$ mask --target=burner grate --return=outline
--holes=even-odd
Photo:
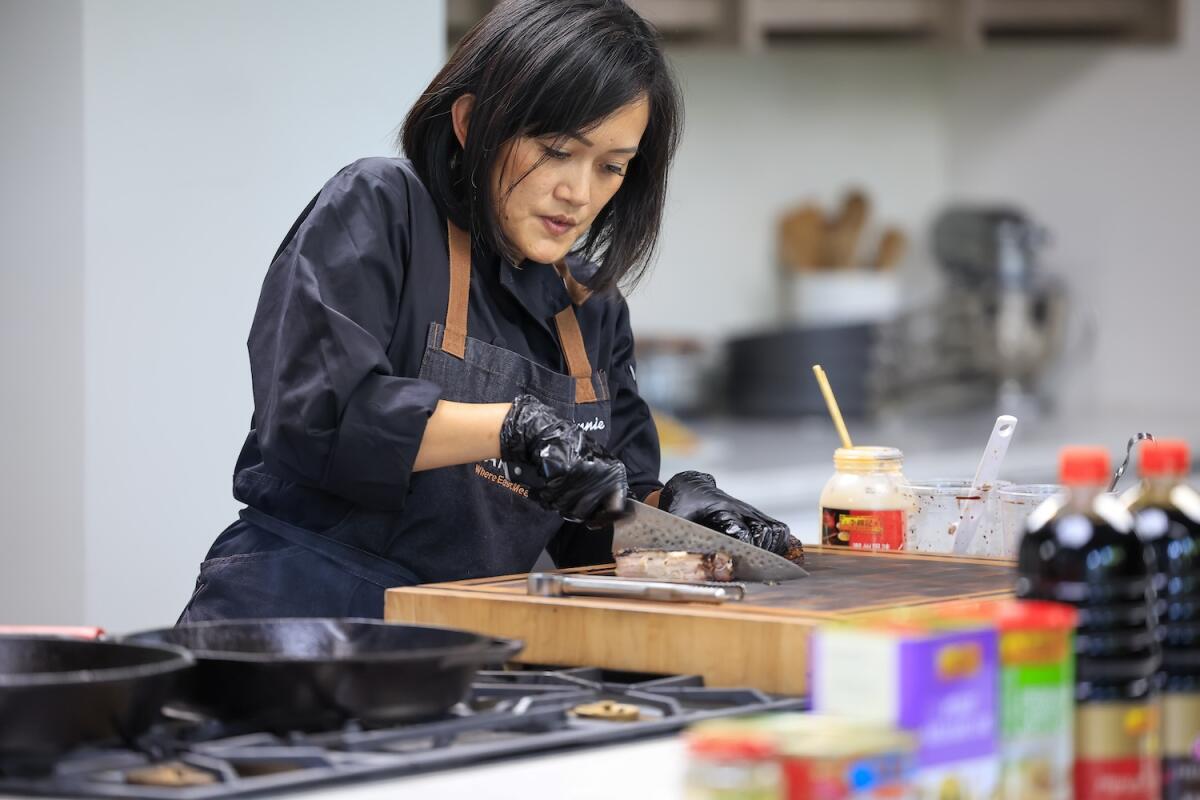
[[[705,718],[778,710],[805,710],[804,699],[779,698],[751,689],[707,688],[697,675],[660,676],[587,668],[536,668],[517,671],[480,671],[468,696],[443,718],[393,727],[367,728],[353,722],[335,730],[281,735],[246,731],[211,720],[171,719],[138,742],[139,747],[79,750],[42,769],[43,774],[0,771],[0,794],[165,800],[213,800],[419,773],[528,754],[588,746],[666,734]],[[631,721],[576,716],[571,709],[607,700],[637,707],[641,718]]]

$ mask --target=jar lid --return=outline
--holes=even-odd
[[[760,733],[725,731],[715,732],[703,731],[690,734],[687,741],[689,753],[694,756],[714,760],[741,761],[757,761],[771,759],[776,755],[777,751],[769,736]]]
[[[835,466],[845,465],[858,468],[862,468],[872,464],[887,465],[901,464],[903,460],[903,452],[897,448],[878,446],[857,446],[850,448],[836,448],[834,455]]]

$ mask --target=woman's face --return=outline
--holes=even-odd
[[[575,241],[582,235],[621,186],[626,172],[648,123],[649,105],[644,97],[622,107],[590,131],[558,137],[518,137],[506,143],[497,163],[494,179],[500,225],[507,238],[526,259],[541,263],[553,263],[565,256]]]

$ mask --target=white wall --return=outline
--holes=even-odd
[[[1200,4],[1184,4],[1184,40],[1175,48],[1036,49],[1010,48],[958,61],[947,91],[950,192],[963,198],[1014,198],[1029,208],[1054,234],[1045,264],[1068,277],[1078,303],[1096,313],[1101,325],[1095,345],[1098,357],[1086,367],[1065,374],[1071,405],[1144,410],[1150,427],[1155,412],[1173,410],[1196,412],[1200,407],[1200,377],[1195,349],[1200,337],[1200,256],[1194,219],[1200,207]]]
[[[860,185],[871,194],[876,209],[874,216],[920,237],[944,195],[948,179],[940,61],[933,53],[917,48],[818,48],[770,52],[760,57],[710,51],[673,51],[671,57],[684,90],[686,111],[684,138],[673,170],[667,215],[658,264],[630,298],[632,319],[639,333],[685,334],[712,339],[774,321],[778,310],[776,248],[778,219],[785,209],[812,198],[831,211],[849,186]],[[919,254],[908,265],[919,269]]]
[[[83,562],[81,505],[83,464],[82,288],[83,270],[81,13],[79,0],[48,0],[36,3],[0,0],[0,189],[0,420],[0,509],[0,622],[68,623],[78,621],[83,611]]]
[[[207,0],[203,2],[1,0],[0,5],[0,107],[4,121],[0,155],[0,367],[4,375],[0,489],[5,515],[0,552],[0,622],[93,622],[115,630],[173,622],[189,594],[199,561],[211,541],[235,516],[229,478],[253,408],[244,343],[263,273],[288,225],[328,177],[355,157],[391,153],[393,130],[444,58],[443,4],[437,0],[328,2]]]
[[[328,177],[357,157],[391,153],[393,130],[444,59],[443,6],[434,0],[358,0],[352,3],[286,0],[177,2],[113,0],[84,6],[86,298],[85,326],[86,424],[85,501],[88,617],[115,629],[172,623],[189,596],[199,562],[214,537],[236,517],[230,475],[253,410],[245,343],[262,276],[290,224]]]

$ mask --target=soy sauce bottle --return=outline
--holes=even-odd
[[[1177,440],[1144,441],[1138,454],[1142,484],[1124,496],[1134,517],[1136,535],[1155,550],[1157,572],[1155,578],[1162,660],[1159,676],[1162,692],[1163,797],[1172,800],[1200,797],[1200,763],[1193,750],[1200,741],[1200,494],[1182,482],[1191,467],[1188,443]]]
[[[1160,662],[1154,591],[1155,558],[1153,549],[1143,544],[1133,532],[1133,517],[1123,504],[1105,491],[1111,473],[1108,452],[1100,448],[1076,447],[1063,449],[1060,458],[1060,481],[1066,488],[1066,494],[1048,500],[1031,514],[1018,552],[1018,597],[1068,603],[1078,608],[1079,618],[1075,641],[1075,799],[1080,800],[1158,800],[1160,788],[1159,735],[1156,677]]]

